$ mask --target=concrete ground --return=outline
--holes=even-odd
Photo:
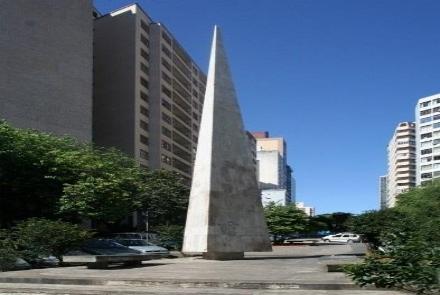
[[[31,270],[0,273],[0,294],[188,294],[272,294],[361,295],[390,295],[405,294],[400,292],[374,289],[361,289],[342,273],[335,272],[331,273],[326,271],[326,264],[343,263],[354,263],[361,260],[357,255],[365,253],[365,246],[361,244],[351,245],[291,246],[274,247],[273,253],[246,253],[245,260],[220,261],[204,260],[197,257],[153,260],[145,262],[141,267],[132,268],[114,267],[104,270],[88,269],[82,266]]]

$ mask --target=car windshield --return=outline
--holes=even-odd
[[[154,246],[154,245],[144,240],[138,239],[127,239],[123,240],[117,240],[117,242],[125,246]]]

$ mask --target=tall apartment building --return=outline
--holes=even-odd
[[[398,124],[392,137],[388,145],[388,166],[387,189],[387,197],[385,203],[386,208],[395,206],[397,196],[402,193],[415,186],[416,182],[416,126],[414,122],[403,122]]]
[[[304,202],[296,202],[295,204],[297,208],[303,211],[307,216],[311,217],[315,216],[315,207],[305,206]]]
[[[0,2],[0,117],[18,128],[30,128],[52,133],[58,135],[68,135],[76,138],[84,142],[89,142],[92,138],[92,75],[93,53],[92,49],[93,35],[93,9],[91,0],[41,0],[37,1],[19,0]]]
[[[284,205],[292,202],[291,197],[292,169],[287,164],[287,150],[285,141],[282,137],[274,138],[269,137],[268,132],[253,132],[252,135],[256,138],[258,170],[258,177],[260,188],[262,192],[262,198],[263,204],[267,204],[269,202],[276,202]]]
[[[109,147],[116,147],[137,160],[141,166],[153,169],[164,169],[176,171],[182,175],[189,185],[192,174],[192,165],[194,160],[206,82],[205,75],[163,24],[155,23],[136,3],[105,15],[95,20],[94,30],[94,79],[94,120],[93,137],[96,144]]]
[[[380,209],[384,209],[387,208],[386,204],[388,193],[388,186],[387,184],[388,180],[388,176],[386,175],[382,176],[380,176],[379,181],[379,195],[380,205]]]
[[[417,158],[417,175],[416,179],[417,185],[423,184],[432,180],[432,179],[440,177],[440,94],[437,94],[419,99],[415,109],[416,125]]]

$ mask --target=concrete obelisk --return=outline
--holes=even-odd
[[[203,110],[201,122],[188,211],[182,252],[186,254],[202,254],[207,259],[242,259],[246,251],[272,251],[264,215],[253,163],[233,83],[218,27],[216,26],[214,30]]]

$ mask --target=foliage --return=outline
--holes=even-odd
[[[344,232],[348,230],[348,223],[352,216],[352,213],[338,212],[334,212],[336,213],[324,214],[318,215],[311,218],[309,224],[309,231],[328,231],[334,233]]]
[[[18,224],[17,226],[13,228],[13,235],[21,255],[25,259],[30,262],[33,262],[42,257],[46,257],[52,255],[62,261],[62,255],[78,246],[83,242],[91,237],[91,233],[87,230],[75,225],[66,222],[35,218],[31,218]]]
[[[0,271],[4,271],[9,270],[13,268],[17,258],[19,256],[16,250],[15,244],[12,240],[9,235],[9,233],[4,230],[0,230]]]
[[[141,209],[148,212],[149,221],[152,226],[171,224],[184,225],[188,203],[189,193],[189,189],[183,182],[183,178],[178,173],[164,170],[155,170],[146,173],[146,179],[144,183],[144,193],[141,202]]]
[[[384,210],[376,211],[374,210],[368,211],[360,215],[353,218],[352,219],[349,226],[350,231],[360,234],[362,234],[363,238],[374,248],[381,246],[381,237],[388,233],[393,231],[398,224],[400,225],[401,221],[404,217],[402,213],[394,209],[386,209]]]
[[[156,227],[156,231],[158,232],[159,236],[159,244],[169,249],[176,250],[180,250],[182,247],[183,242],[184,226],[180,225],[164,225]]]
[[[269,231],[274,237],[274,242],[280,242],[284,234],[285,235],[304,231],[307,225],[308,219],[307,215],[301,210],[296,208],[294,204],[284,206],[273,203],[269,203],[264,209],[267,224]]]
[[[439,294],[440,246],[439,230],[440,226],[440,182],[434,182],[429,185],[413,189],[406,193],[400,195],[395,208],[377,212],[367,212],[354,218],[352,225],[361,233],[368,235],[375,246],[380,246],[379,250],[373,250],[372,255],[366,258],[363,264],[357,265],[347,269],[347,273],[357,282],[362,285],[373,284],[379,287],[398,288],[416,292],[420,294]]]
[[[88,145],[79,143],[69,138],[55,136],[31,130],[25,130],[14,128],[0,120],[0,227],[10,227],[16,222],[30,217],[65,218],[83,217],[98,221],[115,222],[124,218],[140,206],[140,196],[144,194],[144,185],[145,177],[143,171],[135,164],[134,160],[127,157],[115,150],[98,148]]]

